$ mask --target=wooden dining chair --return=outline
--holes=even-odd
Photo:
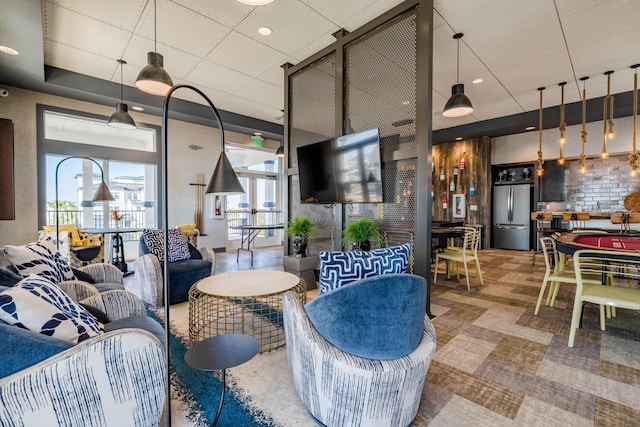
[[[574,346],[576,331],[580,323],[584,303],[600,304],[600,329],[605,331],[605,307],[613,307],[620,309],[640,310],[640,289],[636,287],[628,287],[628,279],[637,282],[640,278],[640,253],[625,251],[619,251],[587,249],[574,252],[574,270],[576,278],[576,290],[568,343],[569,348]],[[599,283],[594,283],[592,279],[596,275],[606,278]],[[603,283],[609,279],[611,283]],[[620,266],[624,267],[621,271]]]
[[[467,288],[470,292],[470,285],[468,267],[468,263],[473,262],[477,274],[480,280],[481,285],[484,284],[477,251],[478,244],[477,241],[480,237],[481,232],[475,229],[472,231],[465,232],[462,249],[445,249],[441,252],[436,252],[434,270],[434,285],[437,281],[438,266],[439,260],[451,261],[464,264],[465,275]],[[447,264],[447,278],[450,278],[450,269]],[[459,280],[459,272],[457,268],[457,277]]]

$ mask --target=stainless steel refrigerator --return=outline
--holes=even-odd
[[[503,249],[526,250],[530,250],[530,232],[531,222],[530,218],[531,212],[532,188],[530,184],[515,184],[513,185],[506,185],[494,186],[493,190],[494,194],[493,213],[493,231],[494,247]]]

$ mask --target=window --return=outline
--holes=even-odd
[[[159,203],[156,203],[158,192],[160,154],[158,150],[159,128],[138,123],[138,128],[133,130],[116,129],[107,125],[107,117],[99,116],[46,106],[38,105],[39,219],[39,225],[54,225],[56,221],[56,189],[58,194],[57,205],[59,224],[72,223],[81,228],[113,228],[114,224],[110,214],[114,209],[123,216],[122,228],[157,228]],[[116,201],[108,202],[93,202],[92,198],[103,177]],[[138,240],[138,234],[124,235],[125,240]]]

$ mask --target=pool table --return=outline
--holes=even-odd
[[[568,255],[573,255],[574,252],[581,249],[607,249],[619,251],[627,251],[640,252],[640,234],[588,234],[566,233],[557,237],[556,244],[558,251]]]

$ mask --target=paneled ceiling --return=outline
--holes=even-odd
[[[137,73],[146,63],[147,51],[154,51],[154,16],[156,12],[157,51],[164,55],[164,65],[174,81],[194,84],[210,96],[219,109],[281,125],[284,99],[284,63],[296,64],[334,41],[332,34],[341,28],[352,31],[399,4],[401,0],[276,0],[269,5],[253,7],[231,0],[157,0],[157,12],[153,0],[45,0],[41,1],[23,0],[41,6],[42,26],[42,64],[119,84],[120,72],[116,60],[122,58],[128,62],[124,67],[124,84],[133,87]],[[583,76],[591,77],[586,83],[588,99],[605,96],[607,88],[605,71],[612,70],[611,93],[632,91],[633,73],[629,66],[640,61],[640,0],[434,0],[433,105],[433,130],[441,130],[538,109],[538,87],[545,86],[544,107],[560,104],[559,82],[566,81],[565,102],[579,102],[581,88],[576,80]],[[460,45],[460,80],[475,108],[472,115],[461,118],[444,118],[441,113],[456,78],[456,41],[451,37],[457,32],[465,33]],[[12,29],[5,26],[0,31],[0,45],[11,32],[14,36],[25,27],[17,25]],[[4,11],[19,8],[13,0],[2,0]],[[260,26],[271,27],[273,34],[264,37],[257,31]],[[184,99],[199,103],[200,99],[185,92]],[[8,56],[0,53],[0,68]],[[482,83],[472,84],[474,79],[483,79]]]

